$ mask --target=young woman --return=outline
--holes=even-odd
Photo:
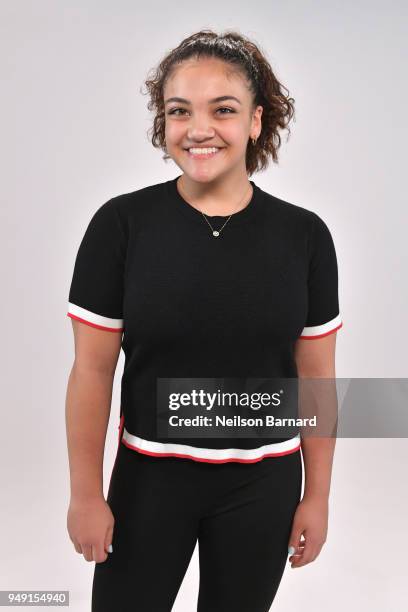
[[[342,324],[339,312],[337,262],[332,237],[324,221],[315,213],[262,191],[248,176],[277,160],[281,128],[286,128],[294,113],[293,99],[288,97],[257,45],[234,31],[220,35],[205,29],[185,39],[165,57],[146,84],[150,94],[149,109],[155,111],[152,140],[183,172],[175,178],[111,198],[94,213],[79,247],[69,294],[69,310],[75,336],[75,359],[68,382],[66,413],[71,482],[68,530],[76,551],[95,564],[92,597],[92,612],[170,612],[198,539],[200,572],[197,612],[266,612],[273,602],[288,559],[294,569],[311,562],[318,556],[327,536],[328,506],[334,439],[289,437],[182,438],[158,435],[157,386],[160,378],[256,377],[335,377],[335,334]],[[103,494],[102,466],[114,374],[121,347],[126,355],[122,380],[118,447],[106,502]],[[306,479],[302,499],[302,452]]]

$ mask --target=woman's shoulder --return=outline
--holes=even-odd
[[[264,208],[267,214],[276,219],[277,215],[281,221],[288,223],[292,223],[296,225],[300,224],[310,231],[316,225],[326,225],[324,219],[313,209],[290,200],[283,199],[267,191],[263,190]]]
[[[94,213],[95,216],[116,217],[124,224],[135,218],[142,220],[145,215],[150,215],[155,213],[163,200],[162,195],[165,182],[146,185],[133,190],[123,192],[109,197],[101,204],[97,208]]]
[[[166,182],[159,182],[161,183],[149,184],[134,190],[128,191],[112,196],[109,201],[111,206],[115,207],[119,210],[123,212],[129,209],[134,209],[136,205],[142,208],[143,206],[150,207],[157,199],[157,198],[161,193]]]
[[[293,217],[309,219],[315,214],[314,211],[289,199],[284,199],[277,196],[268,191],[262,190],[267,209],[271,211],[276,211],[288,217]]]

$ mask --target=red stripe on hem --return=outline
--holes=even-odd
[[[122,414],[120,420],[120,422],[118,428],[119,430],[117,447],[116,452],[116,454],[113,467],[112,470],[112,474],[115,469],[119,454],[120,444],[121,437],[124,425],[124,414]]]
[[[122,414],[120,420],[120,422],[118,428],[119,429],[118,440],[120,442],[122,434],[122,433],[124,426],[124,414]]]
[[[333,333],[339,329],[343,326],[343,323],[340,323],[337,327],[325,333],[317,335],[307,336],[299,336],[299,338],[297,339],[308,340],[317,339],[328,335]]]
[[[67,315],[68,316],[72,318],[88,325],[95,328],[107,331],[116,332],[123,332],[125,328],[112,328],[104,326],[99,325],[94,323],[92,323],[73,314],[68,312]]]
[[[139,448],[132,445],[122,438],[122,443],[129,448],[142,454],[159,457],[174,457],[191,459],[199,462],[216,463],[238,462],[241,463],[255,463],[267,457],[281,456],[293,453],[301,449],[301,444],[294,448],[287,451],[265,454],[258,458],[254,459],[239,459],[235,458],[221,459],[212,459],[200,458],[185,454],[171,453],[164,453],[148,451]]]

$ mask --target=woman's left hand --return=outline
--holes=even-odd
[[[309,496],[304,496],[297,508],[293,519],[291,535],[289,540],[288,547],[292,546],[296,551],[288,557],[292,568],[301,567],[315,560],[319,554],[323,545],[326,541],[328,526],[328,501],[327,497]],[[300,540],[302,533],[304,536],[304,540]]]

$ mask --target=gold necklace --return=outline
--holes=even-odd
[[[219,237],[221,232],[234,213],[231,213],[228,217],[228,219],[227,219],[219,230],[214,229],[204,213],[201,211],[199,211],[202,215],[209,226],[211,228],[212,234],[215,237]],[[240,205],[244,200],[247,194],[247,192],[245,192],[244,196],[240,201],[237,208],[237,211]],[[249,188],[251,188],[251,184],[249,184]],[[179,182],[179,186],[180,188],[180,184]]]

